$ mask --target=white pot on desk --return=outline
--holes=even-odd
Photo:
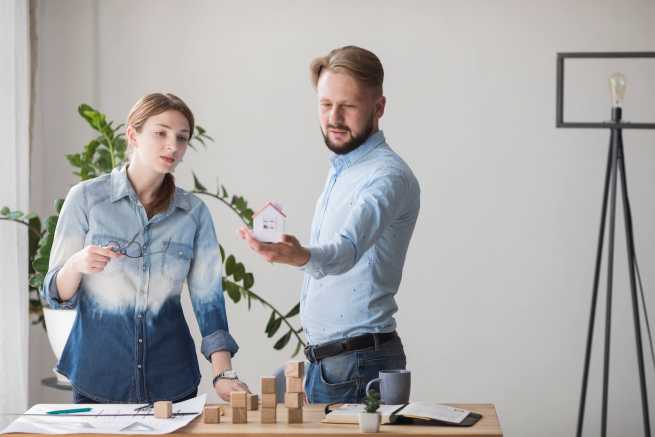
[[[371,413],[363,412],[359,412],[359,423],[360,431],[364,433],[375,433],[379,432],[381,417],[379,412]]]
[[[77,314],[77,310],[61,309],[53,309],[44,307],[43,311],[49,342],[58,362],[60,359],[74,323]],[[59,383],[70,385],[70,383],[66,377],[60,374],[53,369]]]

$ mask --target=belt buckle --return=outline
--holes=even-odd
[[[311,362],[316,362],[316,360],[313,352],[313,348],[309,345],[308,345],[304,347],[304,354],[307,359]]]
[[[339,348],[340,346],[340,351],[339,353],[343,352],[347,352],[352,350],[352,348],[350,342],[347,340],[345,340],[338,343]]]

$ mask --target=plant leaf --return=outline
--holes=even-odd
[[[11,211],[7,216],[8,218],[12,220],[17,220],[24,216],[23,212],[19,211]]]
[[[206,192],[206,187],[200,182],[195,173],[196,172],[192,172],[194,183],[194,189],[197,191]]]
[[[268,332],[268,336],[269,338],[274,336],[279,329],[281,325],[283,319],[281,318],[276,318],[274,322],[272,324],[269,331]]]
[[[243,264],[239,262],[237,263],[236,263],[234,271],[233,276],[236,282],[237,282],[241,281],[244,277],[245,273],[245,268]]]
[[[244,288],[248,289],[248,290],[252,288],[254,284],[254,277],[252,273],[246,273],[243,279]]]
[[[292,355],[292,357],[295,357],[300,352],[302,345],[303,344],[299,341],[298,341],[296,346]]]
[[[225,263],[225,267],[226,273],[227,276],[231,276],[233,275],[236,263],[235,258],[233,255],[229,255]]]
[[[265,333],[268,333],[276,319],[275,311],[271,311],[271,314],[265,328]]]
[[[279,350],[285,347],[289,341],[292,333],[290,329],[286,334],[279,339],[278,340],[274,345],[274,349]]]
[[[223,286],[225,290],[230,298],[234,303],[238,303],[239,302],[241,298],[241,294],[237,285],[232,282],[227,280],[223,280]]]
[[[289,318],[293,317],[299,313],[300,309],[300,304],[299,302],[286,314],[285,318]]]
[[[64,199],[57,199],[54,204],[55,209],[58,214],[60,213],[62,206],[63,208]]]

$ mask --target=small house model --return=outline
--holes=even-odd
[[[271,202],[269,202],[254,215],[253,235],[259,241],[273,243],[280,242],[283,234],[286,217],[280,206]]]

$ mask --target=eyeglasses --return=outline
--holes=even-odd
[[[119,253],[130,258],[140,258],[146,255],[152,255],[166,252],[171,242],[171,237],[163,244],[163,249],[158,251],[145,253],[143,247],[136,239],[143,230],[139,230],[128,243],[124,244],[114,241],[109,241],[106,247],[115,252],[115,253]]]

